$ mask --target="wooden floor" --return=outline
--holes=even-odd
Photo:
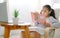
[[[31,38],[40,38],[40,34],[35,31],[30,31]],[[22,37],[25,38],[26,38],[26,35],[24,31],[22,33]]]

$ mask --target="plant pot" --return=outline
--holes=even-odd
[[[18,24],[18,22],[19,18],[13,18],[13,24]]]

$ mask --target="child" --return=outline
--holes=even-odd
[[[53,27],[53,24],[59,21],[56,20],[56,19],[54,10],[52,9],[50,5],[46,5],[42,7],[44,8],[42,9],[40,14],[38,18],[38,22],[37,20],[36,25],[38,27],[37,32],[38,30],[40,34],[44,34],[45,28],[48,27]]]

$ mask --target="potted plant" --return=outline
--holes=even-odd
[[[19,11],[18,10],[14,10],[14,13],[13,24],[18,24],[18,23],[19,17],[18,19]]]

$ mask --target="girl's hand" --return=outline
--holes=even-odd
[[[40,19],[39,18],[38,23],[44,24],[45,25],[46,24],[46,20],[44,19]]]

